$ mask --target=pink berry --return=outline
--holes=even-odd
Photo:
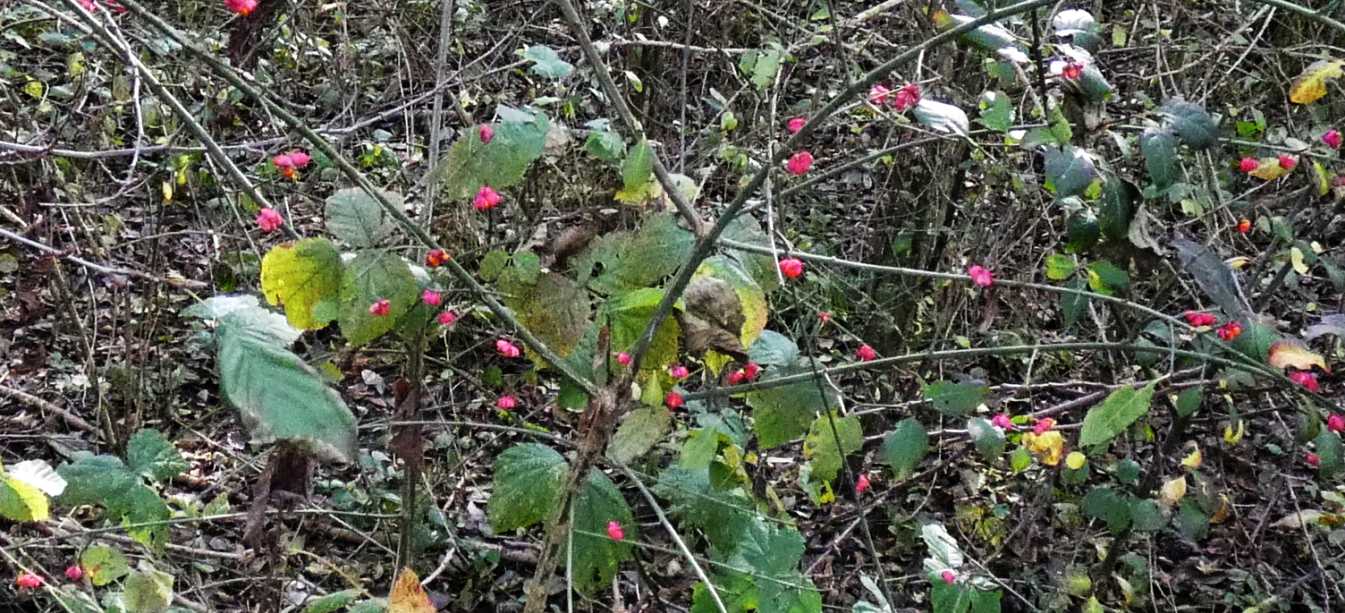
[[[678,409],[685,405],[685,400],[681,394],[674,391],[669,391],[665,397],[665,404],[669,410],[674,410]]]
[[[494,131],[490,124],[481,124],[478,129],[478,134],[480,141],[484,144],[489,144],[492,140],[494,136]]]
[[[497,352],[503,357],[513,359],[521,356],[521,349],[513,343],[505,339],[498,339],[495,345]]]
[[[1212,314],[1202,312],[1188,311],[1183,315],[1187,323],[1194,327],[1201,327],[1214,325],[1218,319]]]
[[[786,170],[791,174],[795,176],[801,176],[807,173],[811,168],[814,162],[814,158],[811,153],[805,150],[797,152],[790,157],[786,164]]]
[[[21,589],[37,589],[42,587],[45,583],[44,578],[32,573],[22,573],[15,580],[16,585]]]
[[[454,325],[458,318],[457,314],[451,310],[446,310],[441,312],[437,316],[437,322],[441,325],[446,327]]]
[[[429,306],[436,307],[442,304],[443,296],[441,292],[430,289],[427,289],[423,291],[421,298],[423,303]]]
[[[1306,463],[1315,468],[1320,466],[1321,460],[1319,455],[1310,451],[1305,454],[1305,459]]]
[[[856,482],[855,489],[856,495],[861,495],[869,489],[871,485],[869,478],[867,474],[860,474]]]
[[[278,229],[283,225],[284,221],[283,217],[276,210],[269,208],[263,208],[258,214],[256,218],[256,224],[263,233],[270,233]]]
[[[1291,170],[1296,167],[1298,161],[1296,157],[1287,154],[1278,155],[1278,165],[1285,170]]]
[[[869,344],[862,344],[856,351],[857,358],[861,361],[871,361],[877,358],[877,353]]]
[[[800,260],[796,258],[785,258],[780,260],[778,264],[780,272],[788,279],[798,279],[804,272],[804,263]]]
[[[225,0],[226,8],[237,15],[246,17],[256,10],[258,4],[258,0]]]
[[[760,373],[762,368],[757,363],[749,361],[742,370],[744,376],[747,381],[755,381]]]
[[[1255,171],[1259,168],[1260,164],[1257,159],[1250,157],[1243,157],[1239,163],[1239,170],[1243,173],[1249,174]]]
[[[84,576],[84,572],[81,566],[75,564],[67,567],[65,571],[65,576],[71,581],[79,582]]]
[[[502,202],[502,196],[495,190],[489,186],[482,186],[476,195],[473,200],[473,207],[478,211],[486,211],[494,208]]]
[[[787,132],[792,135],[797,133],[803,129],[807,122],[807,120],[803,117],[795,117],[788,120],[786,127]]]
[[[496,403],[497,408],[503,411],[508,411],[516,408],[518,403],[516,398],[512,395],[505,394],[498,397]]]
[[[679,364],[670,367],[669,372],[670,376],[679,380],[687,378],[689,375],[689,370],[686,366]]]
[[[993,416],[991,422],[993,426],[1002,430],[1013,430],[1014,426],[1008,414],[1000,413]]]
[[[1337,414],[1331,414],[1327,420],[1327,427],[1330,431],[1339,433],[1341,432],[1345,432],[1345,415]]]
[[[898,112],[904,112],[918,105],[922,96],[921,89],[919,85],[915,83],[908,83],[898,90],[892,100],[892,107]]]
[[[952,569],[941,571],[940,577],[941,577],[945,584],[952,585],[956,581],[957,577],[956,573]]]
[[[1333,150],[1339,149],[1342,144],[1342,135],[1337,129],[1330,129],[1322,135],[1321,139],[1323,143]]]
[[[613,520],[607,524],[607,533],[610,539],[614,541],[623,541],[625,536],[623,528],[620,522]]]
[[[1302,386],[1309,391],[1315,393],[1320,392],[1321,388],[1316,376],[1312,371],[1297,370],[1290,373],[1288,377],[1290,380]]]
[[[968,274],[971,278],[974,284],[983,288],[993,285],[994,280],[991,272],[983,266],[977,265],[972,265],[968,270]]]
[[[881,106],[885,104],[891,92],[887,87],[881,84],[874,84],[871,88],[869,94],[869,101],[876,106]]]
[[[368,309],[369,314],[376,317],[382,317],[388,315],[390,312],[390,301],[385,298],[381,298],[373,302]]]
[[[629,353],[625,352],[621,352],[617,355],[616,359],[619,365],[624,366],[622,367],[629,366],[632,362],[632,357]]]

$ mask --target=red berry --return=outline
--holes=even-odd
[[[1196,327],[1210,326],[1217,322],[1217,318],[1213,314],[1193,311],[1188,311],[1183,315],[1189,325]]]
[[[871,361],[877,358],[877,353],[869,344],[862,344],[856,351],[857,358],[861,361]]]
[[[1278,155],[1278,165],[1286,171],[1291,170],[1296,166],[1298,162],[1296,157],[1287,154]]]
[[[786,258],[780,260],[778,264],[780,272],[788,279],[796,279],[804,274],[804,264],[801,260],[794,258]]]
[[[679,392],[671,391],[665,395],[665,405],[671,410],[675,410],[681,408],[686,403],[683,397]]]
[[[428,267],[433,268],[439,267],[447,263],[450,259],[447,253],[442,249],[436,249],[438,248],[428,251],[425,257],[425,262]]]
[[[800,176],[807,173],[814,163],[814,158],[810,152],[806,151],[799,151],[791,156],[787,162],[786,169],[789,173],[796,176]]]
[[[388,315],[390,311],[390,303],[388,299],[384,298],[380,298],[370,305],[368,309],[369,314],[376,317],[382,317]]]
[[[1257,159],[1250,157],[1243,157],[1239,163],[1239,170],[1244,173],[1251,173],[1255,171],[1261,166]]]

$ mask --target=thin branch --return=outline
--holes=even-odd
[[[134,270],[111,267],[95,263],[17,234],[0,227],[0,236],[69,261],[84,267],[104,274],[121,275],[138,278],[159,283],[163,283],[175,287],[183,287],[197,289],[209,287],[206,283],[180,277],[176,278],[165,278]]]

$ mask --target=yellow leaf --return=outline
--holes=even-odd
[[[1210,524],[1219,524],[1227,520],[1228,517],[1231,513],[1231,505],[1228,497],[1224,494],[1220,494],[1220,506],[1210,518]]]
[[[1186,468],[1190,470],[1196,470],[1201,466],[1203,459],[1201,451],[1197,446],[1191,453],[1184,457],[1181,463]]]
[[[169,204],[173,201],[174,191],[173,186],[171,181],[163,181],[161,187],[163,201],[165,204]]]
[[[1235,270],[1240,270],[1250,263],[1251,259],[1245,256],[1237,256],[1226,259],[1224,263]]]
[[[1262,179],[1266,181],[1271,181],[1279,178],[1291,172],[1280,165],[1278,157],[1259,158],[1257,169],[1249,173],[1251,176]]]
[[[1224,441],[1230,445],[1236,445],[1243,437],[1245,433],[1245,422],[1239,418],[1236,422],[1236,430],[1232,424],[1227,424],[1224,429],[1223,436]]]
[[[1179,503],[1186,493],[1188,486],[1184,475],[1168,481],[1160,488],[1160,500],[1166,505],[1171,506]]]
[[[1292,266],[1295,272],[1301,275],[1308,275],[1309,269],[1304,260],[1304,253],[1297,247],[1291,248],[1290,257]]]
[[[1063,435],[1058,431],[1052,430],[1039,435],[1030,432],[1023,435],[1023,444],[1030,452],[1039,457],[1043,464],[1054,466],[1058,465],[1063,455],[1064,449],[1064,442]]]
[[[1083,468],[1087,462],[1086,456],[1082,453],[1076,451],[1068,454],[1065,460],[1067,467],[1072,470],[1079,470]]]
[[[414,571],[408,567],[401,570],[388,598],[388,613],[435,613],[436,609],[421,585],[418,577]]]
[[[320,329],[332,318],[320,318],[314,316],[314,307],[325,300],[335,300],[340,292],[342,266],[340,255],[328,240],[321,238],[312,238],[273,247],[264,257],[261,266],[261,288],[269,304],[284,306],[288,322],[298,329]]]
[[[1315,173],[1318,195],[1323,196],[1329,193],[1333,177],[1321,162],[1313,160],[1313,168]]]
[[[1291,102],[1299,104],[1311,104],[1327,94],[1327,81],[1342,76],[1342,68],[1345,63],[1338,60],[1320,60],[1308,66],[1291,84],[1289,93]]]
[[[615,193],[614,198],[621,203],[634,206],[642,205],[659,196],[664,192],[657,180],[651,180],[645,184],[629,188],[624,187]]]
[[[0,474],[0,515],[12,521],[27,522],[39,522],[47,520],[50,516],[48,499],[44,493],[33,485],[24,482],[8,474]]]
[[[1331,372],[1322,356],[1310,350],[1301,342],[1294,340],[1279,340],[1270,345],[1268,361],[1271,366],[1278,369],[1289,368],[1300,370],[1310,370],[1314,365],[1329,373]]]

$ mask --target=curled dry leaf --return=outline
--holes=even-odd
[[[1327,81],[1342,76],[1345,63],[1339,60],[1319,60],[1308,66],[1291,84],[1289,93],[1291,102],[1299,104],[1310,104],[1325,96],[1327,92]]]
[[[1180,502],[1187,492],[1187,483],[1184,475],[1168,481],[1160,488],[1160,499],[1162,503],[1168,506],[1173,506]]]
[[[388,613],[435,613],[436,609],[423,588],[416,573],[411,568],[403,568],[399,574],[388,598]]]
[[[1330,370],[1322,356],[1312,351],[1300,342],[1293,340],[1279,340],[1270,346],[1268,360],[1270,365],[1277,369],[1290,368],[1298,370],[1311,370],[1314,365],[1329,373]]]

